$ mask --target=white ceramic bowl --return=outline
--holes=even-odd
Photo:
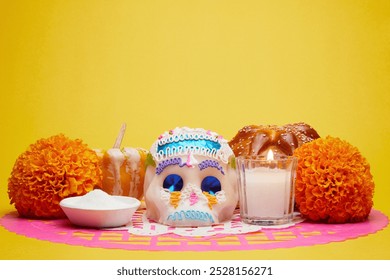
[[[103,228],[124,226],[129,223],[133,215],[140,205],[140,201],[136,198],[121,196],[110,196],[122,203],[119,207],[114,205],[111,208],[106,206],[101,209],[94,207],[91,210],[84,206],[80,206],[79,200],[83,197],[71,197],[63,199],[59,204],[72,224],[84,227]]]

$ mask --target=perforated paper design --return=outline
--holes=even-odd
[[[351,224],[322,224],[303,222],[287,228],[279,229],[263,229],[259,231],[240,234],[218,234],[209,236],[181,236],[174,233],[146,236],[138,235],[131,233],[127,230],[103,230],[74,227],[67,219],[51,220],[32,220],[19,218],[16,212],[10,213],[0,219],[0,224],[9,231],[31,238],[72,245],[91,247],[131,250],[164,251],[195,251],[264,250],[280,248],[289,248],[301,246],[309,246],[343,241],[375,233],[388,225],[388,218],[378,210],[372,210],[368,220],[364,222]],[[143,213],[139,211],[134,219],[142,217]]]
[[[261,231],[263,229],[279,229],[291,227],[303,221],[298,215],[293,222],[288,224],[277,226],[264,227],[256,225],[252,225],[241,222],[239,211],[236,211],[231,220],[227,222],[211,226],[193,227],[175,227],[159,224],[148,220],[144,212],[137,212],[133,218],[132,223],[126,226],[112,229],[113,230],[125,230],[135,235],[150,236],[154,236],[166,234],[173,234],[181,236],[185,236],[202,237],[218,235],[234,235],[250,233]]]

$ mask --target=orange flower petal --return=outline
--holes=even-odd
[[[96,153],[80,140],[71,140],[62,134],[59,134],[46,139],[41,139],[31,145],[28,150],[21,154],[17,159],[15,163],[8,182],[8,193],[11,204],[15,204],[15,207],[21,216],[36,218],[55,218],[64,216],[59,204],[62,199],[69,196],[82,195],[101,185],[102,175]]]
[[[296,181],[295,196],[297,205],[302,215],[308,219],[315,221],[333,223],[357,222],[366,220],[371,210],[373,204],[374,182],[370,170],[370,166],[366,160],[359,152],[357,148],[338,138],[328,137],[314,140],[303,145],[294,151],[294,155],[298,158],[298,163]]]

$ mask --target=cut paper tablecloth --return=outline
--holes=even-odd
[[[341,224],[325,224],[311,223],[305,221],[286,228],[263,228],[259,231],[239,234],[219,234],[208,236],[182,236],[172,233],[148,236],[131,234],[126,227],[122,230],[90,229],[73,226],[67,219],[49,220],[35,220],[19,218],[16,212],[8,213],[0,219],[0,224],[9,231],[31,238],[72,245],[91,247],[130,250],[165,251],[198,251],[261,250],[315,245],[348,240],[374,233],[388,226],[388,217],[381,212],[373,209],[367,221],[359,223]],[[142,212],[138,212],[133,218],[139,218]]]
[[[130,234],[145,236],[154,236],[166,234],[173,234],[181,236],[194,237],[204,237],[218,235],[236,235],[257,232],[265,228],[270,229],[279,229],[291,227],[303,221],[299,213],[295,213],[292,222],[284,225],[266,226],[268,227],[243,223],[240,218],[239,210],[237,209],[230,221],[210,226],[194,227],[174,227],[161,224],[151,221],[146,217],[146,213],[143,211],[137,211],[133,217],[130,224],[122,227],[110,229],[111,230],[127,230]]]

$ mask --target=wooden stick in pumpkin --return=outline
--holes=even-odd
[[[113,146],[114,149],[119,149],[121,145],[126,129],[126,123],[123,123],[120,129],[119,133]]]

